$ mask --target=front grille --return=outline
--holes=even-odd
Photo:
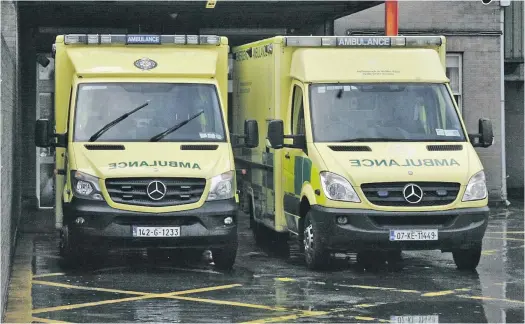
[[[431,206],[438,206],[450,204],[456,199],[460,189],[460,183],[430,182],[390,182],[388,183],[370,183],[361,185],[361,188],[366,197],[372,204],[382,206],[397,206],[402,207],[406,206],[410,207]],[[415,184],[421,188],[423,192],[423,196],[420,202],[414,203],[409,203],[405,198],[403,194],[404,187],[409,184]]]
[[[380,227],[405,226],[436,226],[441,227],[448,226],[457,217],[453,215],[427,216],[420,215],[418,216],[371,216],[370,219],[374,222],[376,226]]]
[[[195,203],[201,199],[207,180],[199,178],[119,178],[117,179],[107,179],[105,183],[110,198],[116,203],[141,206],[157,207],[172,206]],[[165,194],[160,200],[161,193],[157,192],[152,195],[158,201],[150,198],[147,191],[149,185],[154,181],[158,181],[166,186]],[[162,192],[164,187],[159,183],[158,188]],[[153,183],[151,189],[153,189]]]

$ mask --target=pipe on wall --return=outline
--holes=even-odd
[[[501,32],[500,39],[500,116],[501,124],[500,122],[501,136],[500,142],[501,144],[501,199],[507,206],[511,204],[507,199],[508,196],[507,191],[507,181],[506,158],[506,150],[505,119],[505,86],[504,63],[505,56],[504,49],[505,38],[504,27],[504,21],[505,17],[504,13],[505,9],[505,3],[500,3],[500,28]]]
[[[385,35],[388,36],[394,36],[398,35],[398,0],[386,0],[385,3]]]

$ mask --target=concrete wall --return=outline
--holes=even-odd
[[[500,18],[498,1],[486,6],[477,1],[399,1],[399,33],[444,34],[447,38],[447,52],[459,53],[463,54],[462,71],[462,88],[463,96],[462,105],[465,122],[470,133],[477,132],[478,122],[479,117],[487,117],[491,119],[494,126],[495,144],[489,148],[483,149],[476,149],[485,168],[491,201],[500,201],[502,197],[502,153],[501,124],[502,118],[500,110],[500,39],[499,35],[500,27]],[[338,20],[335,24],[336,35],[344,35],[350,32],[370,33],[377,32],[384,33],[384,4]]]
[[[1,248],[0,272],[1,282],[0,300],[2,313],[0,317],[3,319],[8,286],[11,258],[15,246],[16,232],[19,223],[21,206],[20,193],[21,156],[19,152],[20,142],[21,117],[19,99],[18,71],[19,67],[18,34],[18,15],[16,5],[13,1],[1,1],[1,26],[0,49],[1,71],[0,108],[0,212]]]
[[[505,111],[506,127],[506,144],[508,149],[506,157],[508,178],[507,183],[509,194],[516,194],[523,191],[524,185],[524,81],[516,81],[512,82],[508,81],[505,84],[505,97],[506,107]]]

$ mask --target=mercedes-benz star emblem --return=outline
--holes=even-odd
[[[149,198],[156,201],[160,200],[165,197],[167,190],[165,184],[159,181],[153,181],[148,184],[147,189],[147,194]]]
[[[422,200],[423,196],[423,190],[418,185],[412,184],[408,184],[404,187],[403,191],[403,195],[405,199],[408,203],[414,204],[418,203]]]

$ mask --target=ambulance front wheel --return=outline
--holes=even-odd
[[[82,248],[75,243],[75,239],[71,234],[67,225],[60,230],[59,253],[62,259],[60,263],[63,268],[70,269],[75,269],[80,268],[91,260],[93,255],[92,251]]]
[[[452,253],[454,261],[458,270],[474,271],[477,267],[479,263],[481,256],[482,248],[480,244],[476,246],[469,249],[464,249],[453,251]]]
[[[224,248],[220,248],[212,249],[212,258],[216,268],[222,270],[231,270],[235,264],[237,252],[238,245],[238,241],[236,240]]]
[[[303,245],[305,260],[307,265],[309,269],[314,270],[326,269],[329,265],[331,260],[330,254],[322,240],[322,233],[321,233],[318,225],[312,221],[311,211],[308,211],[305,217],[304,227],[303,234]]]

